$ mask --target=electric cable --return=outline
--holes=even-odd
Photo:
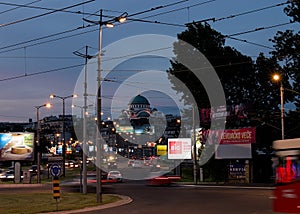
[[[5,27],[16,24],[27,21],[31,20],[45,16],[58,12],[60,12],[67,9],[79,6],[80,5],[89,3],[94,1],[96,0],[89,0],[87,1],[73,5],[69,6],[59,9],[45,13],[44,13],[37,15],[22,19],[18,20],[3,24],[0,24],[0,28]]]

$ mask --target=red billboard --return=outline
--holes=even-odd
[[[214,143],[218,143],[217,142],[216,140],[222,144],[247,144],[256,143],[256,128],[252,127],[250,128],[231,129],[225,130],[204,130],[203,133],[203,137],[204,143],[210,143],[208,137],[210,133],[211,135],[211,140],[215,140],[216,142],[212,142]]]

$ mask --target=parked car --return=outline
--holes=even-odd
[[[110,180],[117,180],[118,182],[122,182],[123,180],[122,173],[121,175],[120,171],[109,171],[107,175],[107,179]]]
[[[38,166],[36,165],[32,165],[30,169],[29,170],[31,175],[36,175],[37,173]],[[40,174],[43,174],[44,170],[44,169],[41,165],[40,167]]]
[[[15,173],[14,170],[9,170],[7,171],[0,176],[1,181],[13,181],[15,177]],[[23,171],[21,171],[21,179],[23,179]]]
[[[5,180],[6,178],[6,173],[8,172],[3,169],[0,169],[0,178],[1,180]]]

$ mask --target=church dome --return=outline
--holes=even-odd
[[[143,96],[142,95],[138,95],[132,99],[129,104],[132,105],[138,105],[136,104],[141,105],[147,105],[149,106],[150,104],[148,100]]]

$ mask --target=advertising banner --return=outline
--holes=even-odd
[[[191,159],[191,152],[192,148],[191,139],[189,138],[173,138],[169,139],[168,140],[168,159]]]
[[[13,132],[11,133],[0,133],[0,161],[5,161],[26,160],[33,160],[34,156],[33,149],[34,151],[34,133],[22,132]]]
[[[157,151],[156,152],[158,156],[167,155],[167,145],[157,145],[156,149]]]
[[[205,130],[203,131],[203,135],[205,143],[211,143],[208,141],[208,136],[211,131],[212,136],[211,140],[220,140],[220,144],[247,144],[256,143],[256,129],[255,127],[251,127],[249,128],[232,129],[224,130]]]

